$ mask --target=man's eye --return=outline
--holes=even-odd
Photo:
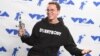
[[[55,11],[52,9],[47,9],[47,11]]]

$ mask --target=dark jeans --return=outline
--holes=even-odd
[[[27,55],[30,56],[41,56],[41,55],[29,54]]]
[[[47,48],[49,49],[41,49],[43,50],[37,49],[30,49],[28,53],[28,56],[57,56],[56,51],[57,50],[53,49]],[[52,52],[52,50],[53,50],[53,51]]]

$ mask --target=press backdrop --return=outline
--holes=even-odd
[[[47,5],[49,1],[53,1],[57,2],[61,5],[61,9],[59,17],[62,17],[64,21],[64,23],[69,29],[77,46],[78,47],[82,49],[90,49],[93,51],[90,53],[83,56],[100,56],[100,0],[0,0],[0,56],[27,56],[28,51],[31,47],[26,44],[21,42],[20,37],[18,35],[18,26],[20,19],[25,25],[25,27],[28,33],[31,35],[31,31],[34,26],[34,24],[38,21],[42,19],[40,18],[46,17],[46,11]],[[68,51],[66,51],[61,45],[61,48],[59,50],[59,56],[71,56]],[[20,16],[21,18],[21,19],[19,18]]]

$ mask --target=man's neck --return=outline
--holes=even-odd
[[[59,20],[57,19],[52,19],[54,20],[49,20],[49,23],[54,24],[60,23],[59,22]]]

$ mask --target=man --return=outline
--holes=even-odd
[[[32,33],[30,37],[29,37],[25,35],[23,34],[25,34],[25,30],[22,28],[19,29],[19,35],[21,38],[21,40],[29,45],[33,46],[30,50],[28,54],[28,56],[57,56],[58,51],[60,47],[60,46],[64,46],[67,51],[70,51],[68,52],[72,55],[79,56],[81,56],[87,53],[91,52],[91,50],[80,49],[76,47],[76,45],[68,29],[64,24],[62,18],[57,18],[58,14],[59,16],[60,10],[60,5],[58,3],[54,2],[50,2],[48,3],[47,12],[47,17],[36,23],[32,31]]]

